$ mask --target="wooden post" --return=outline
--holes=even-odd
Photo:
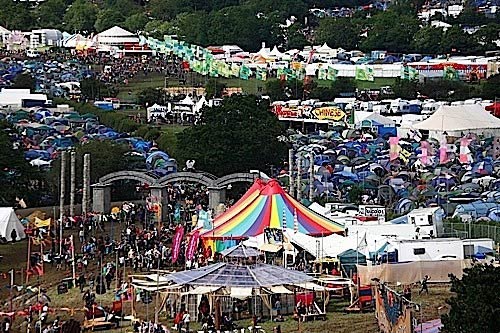
[[[31,236],[28,236],[28,244],[27,261],[26,278],[26,285],[28,284],[29,278],[30,263],[31,251]]]

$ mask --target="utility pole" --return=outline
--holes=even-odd
[[[60,190],[59,225],[59,255],[62,255],[62,250],[63,222],[64,210],[65,194],[66,188],[65,190],[66,176],[66,151],[63,151],[61,155],[61,159],[60,180]]]
[[[310,155],[310,159],[309,186],[309,201],[312,203],[314,195],[314,157],[311,151]]]
[[[70,165],[71,163],[70,170],[70,217],[74,217],[75,215],[75,203],[76,181],[76,152],[72,151],[70,157]]]
[[[293,158],[294,153],[293,149],[289,149],[289,194],[293,197],[294,197],[295,191],[293,173]]]

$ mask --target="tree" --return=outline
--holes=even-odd
[[[66,11],[66,3],[62,0],[47,0],[39,5],[37,12],[38,20],[38,25],[43,28],[49,27],[54,28],[62,28],[62,23],[61,19],[64,15]]]
[[[24,155],[22,149],[14,149],[8,133],[14,129],[5,121],[0,121],[0,156],[3,156],[0,159],[0,205],[5,206],[14,206],[16,197],[24,198],[28,205],[36,203],[35,195],[38,189],[37,186],[43,183],[40,176],[40,172],[33,167],[24,159]]]
[[[490,333],[498,333],[500,326],[500,308],[498,304],[500,297],[500,267],[496,267],[492,265],[485,265],[475,264],[473,267],[464,269],[464,274],[461,280],[451,274],[451,291],[456,295],[447,300],[450,307],[449,314],[443,315],[442,318],[443,327],[441,333],[473,333],[477,332]]]
[[[120,25],[124,22],[125,18],[123,14],[119,11],[115,9],[105,9],[98,12],[97,18],[95,22],[94,27],[97,32],[101,32],[114,26]]]
[[[212,97],[217,97],[219,98],[223,96],[223,92],[226,88],[227,86],[225,83],[221,82],[217,82],[217,79],[213,78],[208,80],[205,86],[206,96],[211,98]]]
[[[188,1],[184,0],[151,0],[149,4],[150,13],[153,18],[160,20],[168,21],[172,20],[179,14],[184,12],[187,13],[192,12],[188,5]]]
[[[414,99],[417,98],[417,94],[419,87],[418,81],[416,80],[407,80],[399,78],[396,78],[394,85],[392,87],[394,94],[396,98],[410,99]]]
[[[29,89],[32,91],[35,89],[35,80],[30,74],[26,74],[22,73],[23,74],[18,74],[15,78],[13,83],[12,88]]]
[[[221,107],[206,108],[202,111],[204,122],[186,129],[178,135],[178,156],[181,162],[193,158],[198,169],[210,172],[218,176],[238,172],[247,172],[252,169],[266,171],[270,169],[271,165],[280,165],[287,157],[287,147],[277,139],[284,131],[274,114],[269,111],[269,105],[264,101],[258,101],[255,96],[232,96],[225,99]]]
[[[116,95],[116,91],[115,91],[100,81],[92,78],[88,78],[90,79],[85,79],[80,82],[80,87],[82,95],[83,96],[91,100],[97,100],[104,97],[111,97]]]
[[[76,0],[68,9],[64,16],[64,20],[66,28],[71,31],[78,32],[89,32],[94,31],[94,26],[97,16],[97,7],[90,2],[83,0]]]
[[[147,24],[149,20],[147,16],[143,13],[136,13],[126,18],[123,24],[124,27],[129,30],[134,32],[143,31],[144,31]]]
[[[154,38],[161,39],[166,35],[169,34],[174,34],[177,32],[176,31],[171,23],[169,22],[157,20],[148,21],[144,28],[145,32],[150,36]]]
[[[142,105],[145,106],[150,106],[156,103],[159,104],[163,104],[164,100],[164,94],[161,89],[153,88],[146,88],[140,92],[137,97],[138,101],[137,102]]]
[[[32,29],[35,21],[30,10],[30,4],[27,2],[17,2],[6,0],[0,0],[0,8],[2,8],[0,11],[0,25],[10,30],[22,30],[24,31]]]
[[[475,40],[481,45],[482,50],[487,51],[496,50],[497,46],[495,42],[498,40],[500,33],[500,24],[492,23],[481,27],[474,35]]]
[[[473,53],[477,50],[478,44],[474,40],[468,33],[464,32],[460,26],[454,25],[445,31],[442,38],[441,43],[442,52],[447,54],[451,53],[458,54],[469,54]]]
[[[305,45],[306,47],[309,43],[306,38],[305,34],[303,30],[303,26],[299,23],[295,23],[288,27],[286,34],[287,34],[286,42],[287,40],[287,49],[303,49]]]
[[[395,11],[387,10],[389,11],[380,12],[372,18],[371,27],[368,32],[368,37],[361,43],[362,49],[369,51],[374,50],[386,50],[392,52],[406,52],[412,40],[414,35],[419,29],[419,21],[413,16],[396,13]]]
[[[496,98],[500,98],[500,74],[496,74],[488,78],[484,84],[483,83],[482,92],[482,97],[486,99],[490,99],[495,100]]]
[[[330,47],[336,48],[341,47],[345,49],[350,50],[357,48],[359,41],[359,36],[360,32],[350,18],[326,18],[321,20],[315,35],[315,39],[318,45],[319,44],[327,43]]]
[[[442,52],[442,48],[440,47],[440,43],[436,43],[437,40],[441,40],[443,37],[443,29],[437,28],[430,26],[428,26],[421,29],[415,33],[412,43],[412,48],[417,52],[428,54],[438,54]]]
[[[83,156],[88,153],[91,155],[90,176],[90,183],[97,183],[99,178],[112,172],[129,169],[130,156],[125,154],[131,150],[126,144],[118,144],[111,140],[99,141],[95,140],[76,147],[76,157],[77,161],[83,161]],[[53,189],[57,189],[60,179],[60,167],[61,163],[59,158],[53,161],[51,170],[47,176],[50,183]],[[76,168],[76,182],[80,188],[83,183],[83,163],[77,163]],[[68,178],[69,180],[69,172],[67,172]]]

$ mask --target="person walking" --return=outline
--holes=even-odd
[[[429,293],[428,286],[428,282],[430,279],[431,278],[427,275],[425,275],[423,280],[421,282],[421,288],[419,292],[419,295],[425,291],[428,295]]]

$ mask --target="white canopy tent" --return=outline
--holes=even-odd
[[[425,130],[429,131],[429,137],[440,139],[445,131],[450,136],[459,137],[469,133],[480,134],[488,137],[500,135],[500,120],[488,112],[479,104],[473,104],[471,105],[448,106],[443,105],[433,114],[427,119],[413,125],[413,128],[420,130]]]
[[[26,237],[23,226],[14,211],[12,207],[0,207],[0,237],[5,238],[8,242],[12,241],[11,233],[12,235],[12,230],[16,230],[17,236],[17,240],[23,239]]]
[[[117,26],[113,27],[94,36],[93,41],[99,45],[118,46],[122,46],[126,43],[139,43],[139,37],[135,34]]]

